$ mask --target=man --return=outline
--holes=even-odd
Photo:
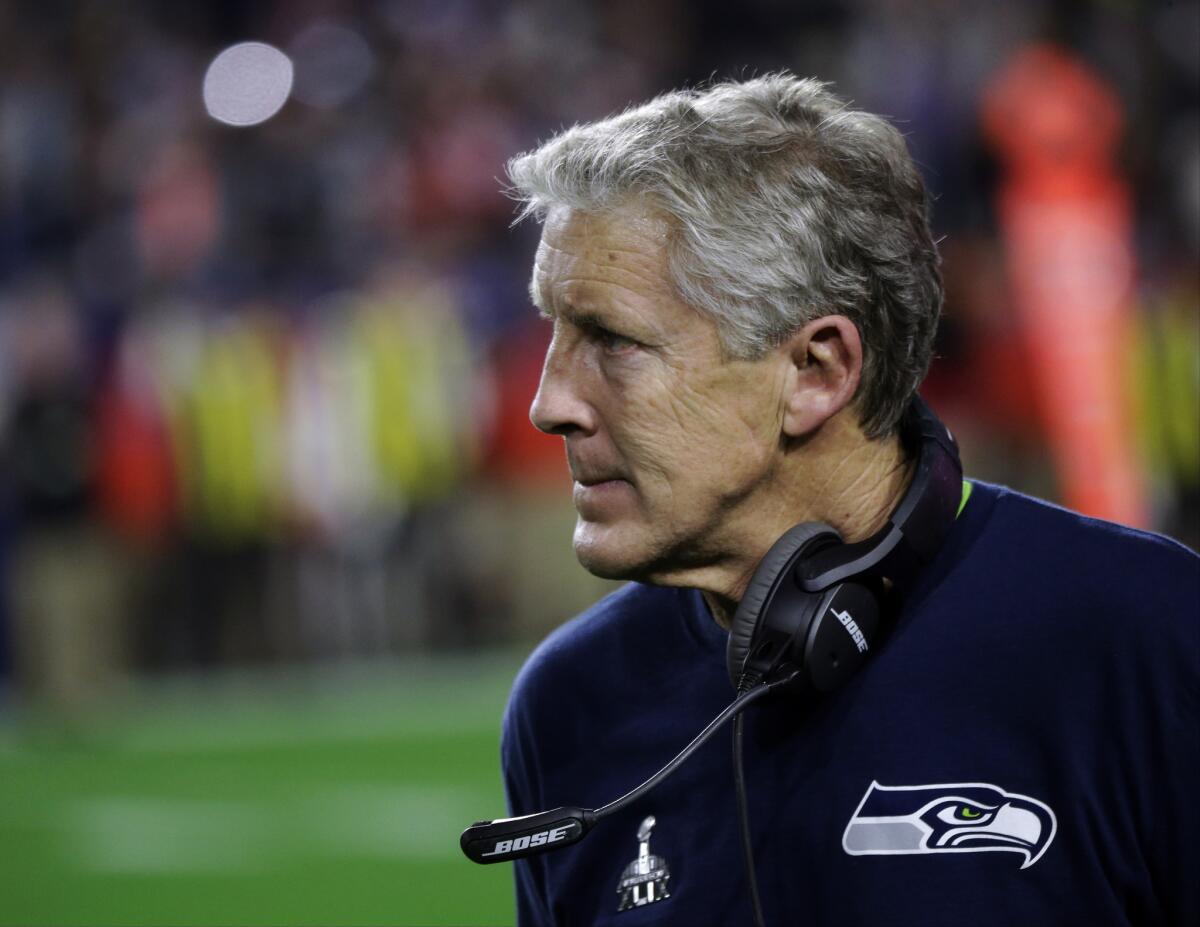
[[[598,808],[649,777],[733,698],[724,658],[730,623],[763,555],[795,524],[823,521],[849,543],[873,537],[913,483],[913,462],[897,430],[927,368],[943,294],[922,184],[899,134],[881,118],[849,109],[818,82],[779,75],[663,96],[611,119],[569,130],[509,164],[514,189],[543,224],[530,291],[554,329],[531,419],[542,431],[563,436],[574,485],[576,555],[593,574],[635,581],[550,635],[520,672],[505,716],[501,756],[513,815],[564,805]],[[821,699],[776,697],[752,707],[746,717],[745,767],[754,869],[767,924],[855,925],[1197,924],[1197,827],[1200,559],[1169,540],[1078,516],[1002,488],[969,482],[944,542],[887,616],[887,640],[846,686]],[[515,862],[521,924],[744,924],[751,920],[727,748],[710,740],[668,782],[597,825],[584,843]]]

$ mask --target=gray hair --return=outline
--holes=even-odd
[[[638,196],[666,214],[673,228],[668,249],[669,274],[681,298],[716,321],[726,357],[756,359],[816,317],[842,313],[857,326],[864,345],[864,368],[856,402],[864,431],[873,439],[891,433],[926,373],[943,298],[938,255],[928,227],[926,191],[901,134],[880,116],[851,109],[819,81],[778,73],[743,82],[723,82],[705,89],[671,92],[602,121],[572,127],[507,164],[514,197],[523,203],[518,221],[532,214],[541,221],[551,207],[566,206],[584,211],[609,211]]]

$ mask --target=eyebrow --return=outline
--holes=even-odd
[[[578,310],[567,301],[561,311],[556,311],[545,304],[541,297],[541,292],[532,280],[529,287],[530,297],[540,316],[547,319],[563,318],[580,328],[599,328],[608,329],[615,323],[594,310]]]

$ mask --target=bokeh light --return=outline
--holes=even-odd
[[[203,87],[203,96],[207,113],[218,121],[235,126],[248,126],[261,123],[271,118],[282,108],[292,89],[294,70],[290,58],[276,47],[260,42],[242,42],[225,49],[214,58],[205,75]]]

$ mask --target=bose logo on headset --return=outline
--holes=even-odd
[[[497,841],[493,850],[479,855],[484,857],[502,855],[520,851],[528,848],[555,843],[562,840],[567,836],[571,826],[567,825],[508,840]]]
[[[868,645],[864,635],[855,621],[848,611],[839,611],[835,609],[832,612],[846,629],[854,641],[857,648],[860,653],[864,653],[868,650]]]

